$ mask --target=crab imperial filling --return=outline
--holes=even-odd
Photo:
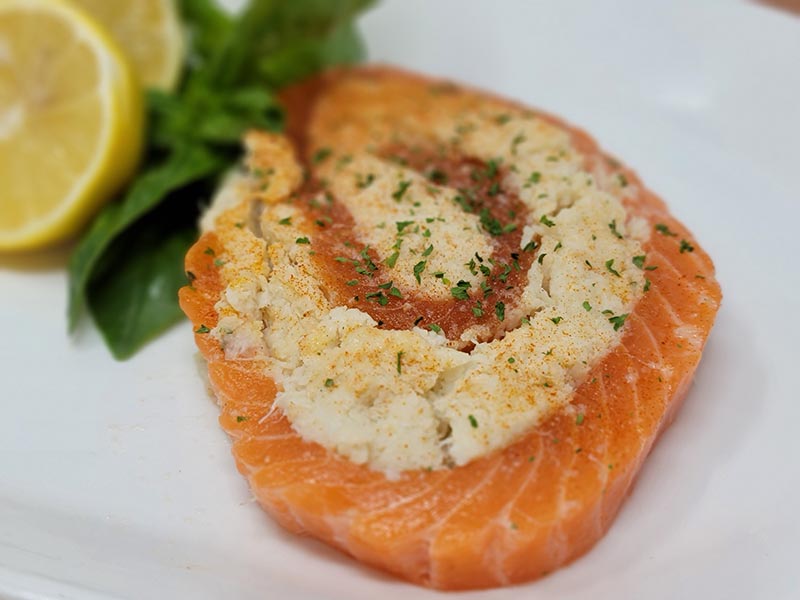
[[[258,133],[248,137],[250,171],[230,177],[204,220],[204,228],[215,230],[225,250],[216,260],[226,287],[216,307],[221,319],[211,333],[219,339],[228,359],[262,359],[279,390],[274,402],[301,436],[358,463],[392,474],[405,470],[446,468],[463,464],[505,446],[558,410],[578,410],[569,403],[591,369],[621,340],[627,318],[646,286],[642,245],[647,229],[637,218],[629,219],[621,200],[633,187],[604,164],[586,162],[565,130],[528,112],[479,112],[438,117],[430,135],[449,144],[419,150],[400,139],[376,148],[319,148],[313,157],[316,185],[308,185],[290,143],[283,137]]]

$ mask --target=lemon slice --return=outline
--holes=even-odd
[[[115,42],[83,12],[60,0],[0,0],[0,250],[16,250],[34,248],[63,239],[76,232],[131,174],[136,165],[142,143],[143,117],[141,92],[132,68]]]
[[[174,88],[180,72],[184,47],[181,27],[174,0],[73,0],[101,23],[106,26],[131,59],[144,86],[170,90]]]

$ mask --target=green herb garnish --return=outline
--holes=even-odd
[[[424,270],[427,263],[426,261],[421,261],[414,265],[413,270],[414,276],[418,284],[421,283],[421,274]]]
[[[611,317],[608,319],[610,323],[612,323],[614,327],[613,327],[615,331],[619,330],[624,324],[626,320],[629,315],[627,313],[620,315]]]
[[[410,180],[401,180],[396,189],[392,194],[393,199],[398,202],[401,201],[406,192],[413,182]]]
[[[288,2],[252,0],[234,16],[207,0],[184,0],[178,3],[188,34],[188,47],[179,86],[174,92],[148,91],[146,101],[148,135],[139,171],[120,193],[117,201],[105,205],[73,250],[69,265],[68,324],[72,332],[88,310],[115,358],[127,358],[184,316],[177,304],[177,291],[185,282],[183,263],[188,249],[196,239],[200,205],[213,195],[222,176],[238,164],[243,133],[250,129],[281,131],[285,123],[277,92],[284,86],[332,65],[357,62],[363,57],[363,45],[354,24],[355,17],[373,3],[369,0],[295,0]]]
[[[469,295],[467,290],[472,286],[468,281],[460,280],[455,287],[451,287],[451,295],[455,298],[461,300],[465,300],[469,299]]]
[[[497,302],[495,305],[495,313],[498,320],[503,321],[505,316],[505,304],[502,302]]]
[[[655,230],[663,235],[672,237],[676,237],[678,235],[669,229],[667,225],[659,223],[654,226]]]
[[[324,147],[318,149],[314,154],[312,158],[312,163],[317,164],[321,163],[324,161],[332,154],[332,150],[328,147]]]
[[[621,277],[620,273],[613,267],[614,261],[615,263],[614,259],[610,259],[605,262],[606,269],[613,274],[618,277]]]

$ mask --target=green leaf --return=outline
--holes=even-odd
[[[363,41],[356,27],[351,23],[346,23],[323,38],[299,38],[289,43],[278,51],[263,57],[257,65],[259,74],[264,80],[277,87],[289,84],[330,66],[356,63],[362,60],[366,54]]]
[[[190,143],[212,145],[239,155],[242,135],[249,129],[254,128],[271,131],[279,131],[283,122],[282,109],[273,95],[264,86],[239,88],[222,93],[197,87],[184,97],[179,98],[156,91],[149,93],[148,97],[153,144],[166,148],[172,148]]]
[[[229,35],[234,23],[233,17],[219,6],[217,0],[180,0],[179,9],[184,25],[187,30],[189,55],[188,62],[195,68],[199,68],[214,55],[219,45],[219,40],[224,39]]]
[[[251,0],[225,38],[219,44],[219,49],[211,61],[203,77],[209,87],[215,89],[235,87],[259,80],[259,71],[252,68],[260,63],[262,58],[277,53],[303,39],[324,39],[353,19],[359,13],[373,4],[375,0],[293,0],[289,2],[282,0]],[[280,73],[286,73],[285,67]]]
[[[179,288],[187,283],[184,268],[184,259],[188,248],[196,238],[195,211],[187,210],[180,197],[172,200],[172,211],[160,209],[147,216],[136,227],[130,228],[116,240],[108,252],[113,255],[113,261],[102,275],[92,280],[88,290],[88,303],[96,324],[115,358],[127,359],[147,342],[184,317],[176,301]],[[186,213],[177,216],[176,211]]]
[[[162,202],[167,196],[196,181],[217,174],[224,165],[217,157],[202,148],[183,148],[162,164],[146,171],[130,188],[121,202],[108,205],[95,220],[89,230],[80,241],[70,259],[69,269],[68,321],[70,330],[74,330],[84,307],[87,287],[109,246],[121,233]],[[137,252],[141,248],[130,248],[129,252]],[[110,262],[110,258],[106,257],[102,263]]]

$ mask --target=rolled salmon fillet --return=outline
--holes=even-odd
[[[263,508],[287,530],[319,539],[365,563],[425,586],[444,589],[491,588],[536,579],[587,552],[608,529],[657,437],[673,419],[691,383],[721,299],[712,262],[693,236],[633,172],[603,152],[587,134],[549,115],[485,93],[385,67],[333,71],[286,90],[287,134],[248,133],[246,168],[230,176],[203,220],[204,233],[185,258],[191,284],[180,291],[181,306],[192,322],[237,464]]]

